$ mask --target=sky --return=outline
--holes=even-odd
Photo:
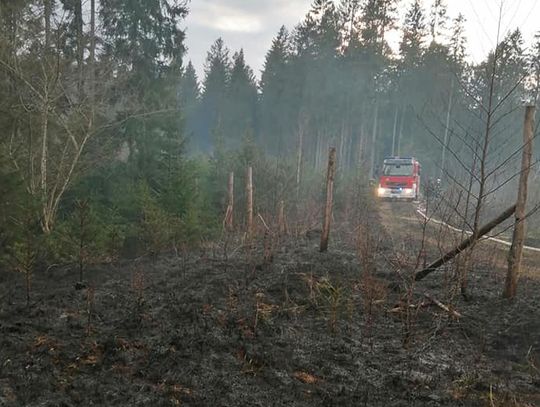
[[[190,12],[185,22],[186,28],[188,53],[185,60],[192,60],[201,80],[204,74],[204,63],[211,44],[220,36],[232,53],[243,48],[247,60],[258,78],[264,64],[265,55],[280,27],[284,25],[290,30],[303,19],[310,7],[312,0],[190,0],[189,6]],[[473,62],[480,62],[496,44],[498,21],[501,14],[501,36],[518,27],[522,30],[526,43],[531,45],[535,33],[540,30],[540,0],[446,0],[449,16],[453,19],[460,11],[467,18],[466,33],[468,44],[468,59]],[[395,48],[399,41],[399,34],[391,33],[387,41]],[[403,6],[399,8],[401,21],[408,6],[413,0],[402,0]],[[433,0],[424,0],[423,4],[428,13]]]

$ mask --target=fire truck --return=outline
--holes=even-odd
[[[379,178],[379,184],[377,190],[377,196],[382,199],[412,201],[418,199],[420,188],[421,165],[414,157],[388,157],[384,159],[382,171]]]

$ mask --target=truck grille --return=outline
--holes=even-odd
[[[407,183],[391,182],[387,182],[387,186],[390,188],[405,188],[407,187]]]

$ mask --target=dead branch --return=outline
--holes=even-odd
[[[479,228],[478,233],[474,234],[474,233],[468,238],[463,241],[456,247],[432,263],[426,268],[416,273],[415,280],[418,281],[422,279],[435,270],[452,259],[465,250],[474,243],[478,241],[480,238],[488,233],[498,225],[510,217],[515,211],[517,205],[513,205],[496,218]]]
[[[433,297],[427,293],[423,295],[435,305],[457,319],[461,318],[463,316],[458,312],[454,310],[453,310],[449,307]]]

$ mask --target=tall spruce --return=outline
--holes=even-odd
[[[165,159],[160,153],[170,147],[176,151],[182,144],[182,136],[180,118],[177,108],[176,92],[181,73],[182,58],[185,52],[184,41],[185,33],[179,26],[188,11],[184,2],[176,0],[101,0],[100,5],[105,56],[115,67],[118,91],[116,110],[122,120],[121,132],[130,147],[133,175],[137,178],[143,177],[158,187],[153,175],[159,172],[160,160]]]
[[[290,56],[289,43],[289,34],[283,25],[277,35],[273,40],[269,51],[267,52],[260,82],[261,93],[259,114],[261,142],[268,150],[274,153],[281,153],[290,144],[287,136],[290,132],[292,125],[291,123],[289,81],[289,60]]]
[[[378,53],[383,54],[388,51],[388,46],[386,40],[386,35],[388,31],[394,28],[396,23],[397,0],[367,0],[362,7],[362,24],[361,33],[363,42],[367,47],[377,51]]]
[[[426,38],[426,26],[424,10],[422,7],[421,0],[415,0],[406,14],[403,30],[403,35],[400,47],[400,52],[405,64],[412,65],[418,65],[421,59],[423,48]]]
[[[229,102],[227,106],[224,119],[225,125],[226,136],[231,145],[239,145],[246,134],[254,134],[255,127],[257,99],[257,87],[254,74],[251,68],[246,64],[243,49],[233,55],[231,72],[226,96]]]
[[[447,7],[444,0],[436,0],[432,3],[429,19],[429,25],[431,37],[433,42],[440,42],[440,38],[443,36],[444,32],[447,27],[448,20],[447,11]]]
[[[223,124],[227,99],[227,92],[230,75],[230,66],[229,51],[223,40],[220,38],[215,41],[207,55],[205,66],[205,78],[203,84],[203,90],[201,100],[201,111],[202,119],[201,126],[200,143],[203,148],[210,148],[213,142],[212,138],[219,133],[223,133]]]
[[[200,87],[195,69],[191,61],[189,61],[182,74],[179,86],[178,98],[180,110],[184,119],[185,130],[192,146],[196,146],[198,141],[196,138],[198,129],[197,126],[197,118],[200,100]]]
[[[449,43],[450,53],[453,60],[458,64],[462,64],[466,56],[466,49],[467,41],[465,35],[465,18],[463,14],[459,13],[457,17],[453,19],[450,36]]]

